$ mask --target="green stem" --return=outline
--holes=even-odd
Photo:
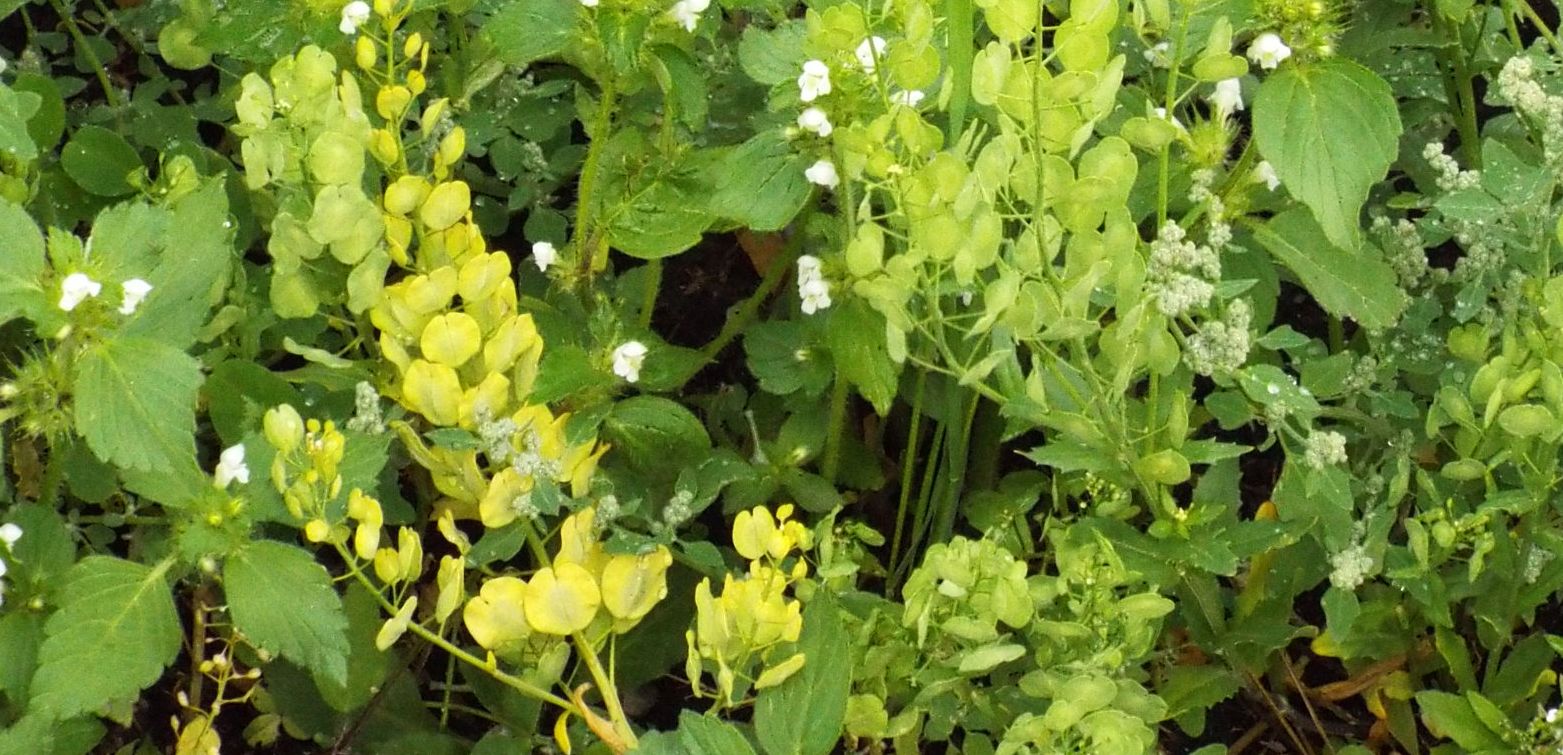
[[[966,488],[966,481],[969,471],[969,456],[973,423],[982,399],[979,395],[972,393],[962,412],[963,416],[960,435],[955,436],[945,457],[946,474],[943,481],[942,495],[938,510],[939,517],[935,524],[931,536],[931,542],[945,542],[952,536],[959,502],[962,494]],[[960,403],[960,394],[956,393],[950,400],[952,408]]]
[[[578,271],[582,294],[590,301],[590,283],[595,272],[606,266],[607,246],[604,240],[598,240],[592,228],[595,194],[599,177],[603,147],[607,143],[618,92],[610,78],[602,87],[601,97],[589,136],[590,143],[578,186],[576,215],[573,244],[578,260]]]
[[[48,453],[48,459],[41,484],[39,495],[39,504],[47,509],[54,509],[58,506],[65,469],[65,463],[66,455],[63,448],[51,443]]]
[[[1514,5],[1536,28],[1539,34],[1551,44],[1559,53],[1563,53],[1563,46],[1546,22],[1534,9],[1527,0],[1515,0]]]
[[[969,101],[972,66],[974,57],[973,43],[974,37],[974,14],[971,0],[946,0],[947,43],[946,48],[949,54],[951,96],[948,113],[949,117],[946,135],[946,144],[953,146],[959,142],[965,114]]]
[[[122,108],[124,103],[111,81],[104,65],[86,39],[75,19],[74,14],[66,8],[62,0],[50,0],[51,5],[60,17],[84,58],[95,73],[109,105],[116,110]]]
[[[911,501],[913,476],[916,467],[918,446],[920,441],[922,414],[922,403],[926,384],[927,370],[918,370],[912,401],[906,447],[902,455],[900,489],[898,506],[892,541],[889,563],[892,570],[899,560],[904,532]]]
[[[914,547],[921,539],[929,518],[928,511],[934,487],[935,476],[942,456],[946,451],[947,424],[942,421],[937,421],[927,457],[924,462],[923,475],[919,485],[918,498],[904,560],[899,564],[893,566],[891,583],[898,583],[914,561],[912,554]]]
[[[1173,43],[1167,83],[1163,96],[1163,107],[1167,120],[1171,121],[1177,98],[1177,87],[1181,65],[1181,60],[1189,19],[1189,13],[1186,7],[1181,12],[1178,32]],[[1170,159],[1171,145],[1167,144],[1160,150],[1158,170],[1158,188],[1157,219],[1158,228],[1166,222],[1168,212],[1170,188]]]
[[[822,466],[822,476],[834,486],[836,481],[849,389],[849,383],[838,371],[830,397],[828,426]]]
[[[646,280],[644,286],[644,292],[638,319],[640,328],[644,330],[650,329],[656,302],[663,278],[663,263],[660,258],[649,260],[646,264]]]
[[[1444,79],[1446,96],[1449,100],[1461,139],[1460,149],[1465,162],[1473,168],[1479,169],[1481,165],[1480,136],[1476,116],[1477,105],[1465,50],[1458,25],[1451,26],[1434,7],[1431,14],[1436,27],[1445,35],[1449,43],[1442,52],[1449,70]]]
[[[757,316],[760,309],[792,271],[794,263],[802,250],[804,233],[801,229],[806,226],[811,210],[805,209],[795,220],[794,225],[799,229],[784,247],[782,253],[773,259],[757,289],[729,315],[718,335],[701,348],[699,358],[678,381],[679,386],[685,383],[719,355]]]

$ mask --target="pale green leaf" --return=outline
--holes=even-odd
[[[1391,88],[1372,71],[1338,56],[1314,63],[1286,66],[1267,78],[1254,101],[1253,118],[1255,137],[1261,155],[1272,164],[1287,191],[1311,208],[1328,237],[1339,247],[1354,248],[1358,240],[1358,213],[1371,187],[1383,178],[1396,156],[1402,126]]]
[[[346,634],[347,622],[340,597],[332,587],[330,574],[305,550],[275,541],[259,541],[229,556],[223,570],[225,594],[236,626],[253,645],[286,658],[338,685],[346,685],[349,646]]]
[[[24,209],[4,201],[0,201],[0,226],[8,230],[0,241],[0,324],[31,311],[37,311],[48,304],[41,282],[45,269],[45,243],[42,234]]]
[[[177,656],[181,642],[180,622],[165,575],[173,561],[148,566],[108,556],[90,556],[77,563],[64,577],[58,608],[45,627],[46,638],[40,650],[30,706],[62,719],[94,711],[108,703],[131,699],[161,676],[164,669]]]
[[[1346,251],[1328,241],[1310,214],[1299,208],[1278,215],[1265,224],[1254,228],[1255,237],[1284,265],[1291,270],[1325,310],[1336,317],[1349,317],[1367,328],[1382,329],[1394,323],[1407,304],[1406,296],[1398,286],[1394,272],[1383,260],[1378,248],[1365,244],[1355,253]]]
[[[75,427],[99,458],[125,468],[148,470],[171,469],[194,455],[195,404],[202,377],[198,360],[163,342],[138,338],[122,338],[89,346],[78,361],[73,382]]]
[[[183,349],[194,343],[198,331],[207,322],[210,309],[224,294],[235,258],[232,242],[234,232],[228,212],[227,196],[221,179],[213,179],[170,205],[171,214],[156,262],[146,279],[155,287],[125,327],[125,333],[149,337]]]
[[[575,0],[513,0],[495,13],[483,27],[483,31],[493,43],[501,60],[513,66],[524,66],[537,60],[557,55],[566,49],[575,26],[580,4]]]
[[[882,416],[888,413],[897,391],[897,364],[891,359],[885,339],[885,322],[883,316],[855,297],[829,309],[828,342],[839,376],[849,381],[874,407],[877,413]]]

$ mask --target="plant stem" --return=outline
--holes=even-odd
[[[589,294],[591,280],[596,270],[606,266],[607,244],[599,240],[592,228],[596,189],[599,176],[602,153],[612,122],[612,117],[617,98],[617,92],[611,77],[602,86],[601,96],[591,130],[588,135],[590,143],[578,186],[576,215],[573,244],[578,258],[578,271],[580,290],[587,301],[592,300]]]
[[[946,49],[949,53],[951,96],[948,113],[949,117],[946,133],[946,145],[955,145],[960,139],[964,118],[970,95],[970,84],[973,60],[974,14],[971,0],[946,0],[946,25],[947,40]]]
[[[892,541],[890,556],[888,563],[893,570],[899,559],[904,531],[911,501],[913,477],[917,459],[917,452],[920,439],[923,400],[927,375],[927,371],[918,371],[914,388],[906,447],[902,456],[899,500]]]
[[[64,23],[68,32],[90,67],[93,69],[109,105],[117,111],[125,105],[112,83],[104,65],[87,41],[71,11],[65,7],[63,0],[50,0],[51,5]]]
[[[1538,34],[1548,41],[1559,53],[1563,53],[1563,46],[1546,22],[1534,9],[1527,0],[1514,0],[1514,6],[1536,27]]]
[[[651,259],[646,264],[646,280],[644,286],[644,294],[638,319],[640,329],[647,329],[651,327],[652,319],[663,276],[663,263],[661,259]]]
[[[822,467],[822,476],[834,486],[836,481],[849,389],[848,381],[838,372],[834,381],[829,406],[828,425]]]
[[[48,452],[48,457],[39,493],[39,504],[48,510],[57,508],[64,475],[65,455],[64,449],[51,443]]]
[[[1451,26],[1434,8],[1432,14],[1435,26],[1445,35],[1449,43],[1442,54],[1449,69],[1444,79],[1446,95],[1449,100],[1460,136],[1460,150],[1466,163],[1477,170],[1481,167],[1480,135],[1476,119],[1476,101],[1466,54],[1458,25]]]

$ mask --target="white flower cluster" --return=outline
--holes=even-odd
[[[0,545],[3,545],[7,557],[12,551],[16,542],[22,537],[24,533],[21,527],[13,523],[0,524]],[[0,578],[6,575],[9,567],[5,558],[0,555]],[[6,586],[4,581],[0,580],[0,605],[3,605]]]
[[[355,386],[355,414],[345,425],[347,429],[368,434],[379,434],[384,432],[386,428],[378,393],[373,384],[367,381],[359,381]]]
[[[87,299],[98,297],[102,291],[103,285],[84,273],[76,272],[65,277],[61,284],[61,295],[57,305],[62,311],[71,312]],[[129,316],[134,313],[152,290],[153,286],[146,281],[138,278],[131,278],[121,284],[121,302],[117,310],[120,314]]]
[[[514,454],[513,439],[519,429],[515,421],[507,417],[495,419],[485,414],[479,416],[477,431],[481,448],[489,461],[496,463],[507,463]]]
[[[1380,240],[1385,252],[1386,260],[1395,272],[1402,288],[1414,289],[1429,275],[1429,266],[1422,239],[1415,223],[1405,218],[1393,222],[1386,216],[1378,215],[1372,221],[1371,229]]]
[[[1242,299],[1229,302],[1224,319],[1204,323],[1198,332],[1188,337],[1185,348],[1185,360],[1196,373],[1207,376],[1231,373],[1241,368],[1246,361],[1252,345],[1251,323],[1252,313],[1249,303]]]
[[[1241,81],[1237,78],[1230,78],[1216,82],[1213,92],[1208,96],[1208,100],[1220,119],[1245,109],[1242,94]]]
[[[1424,146],[1423,157],[1438,174],[1435,180],[1439,188],[1445,192],[1478,188],[1481,183],[1481,173],[1476,170],[1461,170],[1456,160],[1445,152],[1442,144],[1434,140]]]
[[[675,529],[686,521],[693,515],[692,506],[694,499],[694,494],[688,490],[678,490],[669,500],[662,512],[663,524],[670,529]]]
[[[346,35],[354,35],[358,32],[358,28],[369,20],[371,16],[371,6],[362,0],[355,0],[344,5],[341,10],[339,26],[339,31]]]
[[[1356,361],[1342,382],[1342,389],[1347,395],[1363,393],[1371,389],[1377,382],[1377,376],[1380,364],[1373,355],[1365,355]]]
[[[803,313],[810,316],[821,310],[829,308],[833,303],[830,294],[830,282],[823,277],[821,260],[811,255],[803,255],[798,259],[797,285]]]
[[[1160,229],[1157,239],[1151,243],[1147,269],[1147,291],[1155,299],[1158,310],[1168,317],[1175,317],[1208,304],[1215,290],[1211,281],[1219,279],[1221,273],[1219,255],[1210,247],[1197,245],[1187,240],[1185,231],[1172,220],[1168,220]]]
[[[1312,430],[1304,443],[1304,464],[1318,471],[1337,464],[1344,464],[1347,460],[1345,436],[1337,432]]]
[[[1292,55],[1292,49],[1276,34],[1269,31],[1258,36],[1251,44],[1247,51],[1247,57],[1265,70],[1274,70],[1282,62]]]
[[[1533,543],[1527,555],[1523,572],[1523,576],[1526,584],[1534,584],[1539,578],[1543,569],[1555,558],[1555,554],[1543,547]]]
[[[1548,94],[1534,78],[1535,65],[1528,57],[1518,56],[1509,60],[1500,72],[1496,84],[1499,95],[1513,104],[1522,115],[1540,123],[1543,130],[1545,151],[1549,160],[1557,158],[1559,151],[1563,149],[1563,96]]]
[[[1368,554],[1365,546],[1357,539],[1350,546],[1332,555],[1330,559],[1332,570],[1330,576],[1331,584],[1338,589],[1353,590],[1363,583],[1374,567],[1374,559]]]

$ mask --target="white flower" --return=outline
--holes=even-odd
[[[1345,463],[1348,459],[1346,449],[1346,438],[1338,432],[1313,430],[1304,443],[1304,464],[1315,469],[1323,469],[1332,465]]]
[[[614,373],[628,382],[633,383],[637,382],[648,350],[646,346],[638,341],[629,341],[617,347],[612,354],[612,368]]]
[[[122,302],[117,312],[126,315],[133,314],[152,289],[152,285],[144,280],[137,278],[133,278],[122,283]]]
[[[862,69],[867,73],[874,73],[877,59],[883,58],[887,44],[883,37],[873,36],[862,41],[856,49],[854,54]]]
[[[4,577],[7,572],[8,568],[6,562],[2,559],[0,559],[0,577]]]
[[[1155,115],[1159,118],[1168,121],[1180,131],[1186,132],[1186,127],[1177,119],[1175,115],[1169,116],[1166,108],[1162,107],[1158,107],[1154,108]]]
[[[230,447],[221,452],[219,462],[214,471],[214,486],[225,489],[232,481],[236,480],[242,484],[248,484],[250,472],[244,461],[245,451],[242,443]]]
[[[0,543],[3,543],[8,549],[14,546],[17,541],[23,536],[23,530],[20,526],[13,523],[7,523],[0,526]]]
[[[800,280],[799,287],[799,294],[802,301],[802,310],[804,314],[811,315],[816,312],[831,307],[830,284],[822,278],[814,278],[806,281]]]
[[[1267,32],[1256,38],[1251,44],[1247,52],[1247,57],[1267,70],[1273,70],[1283,61],[1291,56],[1292,51],[1276,33]]]
[[[833,163],[829,160],[821,159],[805,170],[805,176],[810,182],[828,189],[834,189],[839,183],[839,176]]]
[[[891,104],[909,107],[916,107],[925,97],[924,91],[916,90],[902,90],[894,93],[890,96],[890,100]]]
[[[557,260],[557,251],[553,244],[547,241],[539,241],[532,244],[532,253],[534,261],[540,272],[544,272]]]
[[[8,64],[4,57],[0,57],[0,74],[2,74],[8,69]]]
[[[96,297],[101,293],[102,285],[83,273],[78,273],[69,274],[62,282],[62,294],[58,304],[59,308],[67,312],[74,310],[84,299],[91,297]]]
[[[819,60],[809,60],[803,66],[803,70],[797,81],[800,91],[800,99],[804,102],[812,102],[820,96],[829,94],[832,90],[829,67],[823,62]]]
[[[798,274],[797,275],[800,284],[805,281],[818,279],[822,278],[822,265],[820,259],[811,255],[802,255],[797,261]]]
[[[592,8],[597,8],[600,0],[580,0],[581,4],[585,7]]]
[[[1163,40],[1148,48],[1142,53],[1145,60],[1156,67],[1163,68],[1168,68],[1171,64],[1170,53],[1171,49],[1171,45],[1169,41]]]
[[[362,0],[355,0],[342,7],[339,29],[343,34],[350,35],[356,34],[359,26],[367,22],[371,15],[371,6]]]
[[[797,121],[800,128],[811,132],[821,137],[827,137],[834,130],[825,111],[817,107],[809,107],[798,116]]]
[[[1216,83],[1213,92],[1207,99],[1220,115],[1228,115],[1245,109],[1243,100],[1240,80],[1236,78],[1229,78]]]
[[[686,31],[693,32],[697,26],[700,16],[709,6],[711,0],[679,0],[669,12],[676,22],[680,24]]]
[[[1548,723],[1554,723],[1558,721],[1559,715],[1559,711],[1557,708],[1553,708],[1546,711],[1544,719]]]
[[[1334,587],[1344,590],[1353,590],[1362,584],[1374,567],[1375,561],[1368,553],[1364,545],[1355,541],[1351,546],[1331,556],[1329,560],[1332,567],[1330,581]]]
[[[1282,184],[1272,164],[1267,161],[1260,161],[1253,170],[1252,174],[1252,180],[1265,183],[1269,191],[1274,191]]]

